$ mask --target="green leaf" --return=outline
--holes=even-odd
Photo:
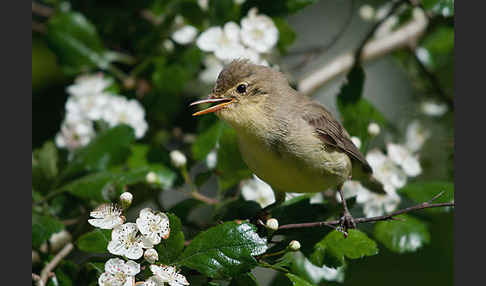
[[[64,225],[60,221],[55,218],[51,216],[45,215],[41,215],[36,213],[32,213],[32,248],[39,248],[42,244],[50,238],[52,234],[59,232],[64,229]]]
[[[253,274],[249,273],[245,273],[247,274],[242,274],[237,276],[232,279],[230,284],[228,285],[231,286],[257,286],[259,285],[256,280],[256,279]]]
[[[90,232],[86,233],[79,237],[76,242],[76,246],[82,251],[86,252],[99,253],[107,253],[107,247],[111,239],[111,230],[103,229],[96,228],[96,229]]]
[[[356,136],[361,139],[363,148],[367,146],[369,135],[367,130],[369,123],[374,122],[378,124],[382,127],[387,123],[383,116],[369,101],[362,97],[362,93],[364,84],[365,76],[361,66],[355,66],[349,73],[347,77],[347,83],[342,86],[337,98],[337,106],[343,118],[342,122],[345,129],[349,132],[351,136]]]
[[[85,72],[95,67],[106,69],[109,65],[109,61],[104,55],[104,47],[94,25],[80,13],[74,12],[64,12],[55,15],[49,19],[47,27],[47,36],[48,44],[58,57],[59,61],[65,68],[67,72],[73,74],[81,72]]]
[[[444,191],[443,195],[432,202],[435,203],[439,203],[450,202],[454,200],[454,183],[445,181],[428,181],[426,182],[416,182],[407,184],[404,188],[399,189],[399,193],[404,195],[416,202],[421,203],[426,202],[430,200],[441,192]],[[432,208],[424,210],[430,213],[436,213],[448,211],[452,208],[446,207],[441,207],[439,208]]]
[[[348,231],[348,238],[344,237],[343,233],[335,230],[330,233],[322,240],[314,246],[314,252],[311,256],[310,260],[317,266],[321,266],[325,265],[329,267],[335,268],[345,264],[345,258],[351,259],[355,259],[378,254],[377,244],[364,233],[356,229],[352,229]]]
[[[288,274],[285,274],[289,279],[292,283],[293,286],[314,286],[316,285],[312,284],[296,275],[295,275],[291,273],[286,273]]]
[[[422,3],[423,6],[426,10],[434,13],[439,14],[445,17],[453,17],[454,15],[454,0],[423,0]]]
[[[244,162],[239,151],[236,133],[232,128],[225,124],[222,131],[217,154],[218,159],[216,168],[218,175],[218,180],[221,191],[224,191],[237,184],[241,179],[249,178],[252,174]]]
[[[291,44],[295,41],[296,35],[295,31],[293,29],[284,18],[273,18],[273,20],[279,32],[279,37],[278,41],[277,46],[281,54],[282,53],[286,53],[287,50]]]
[[[138,183],[142,183],[146,181],[146,175],[150,172],[156,173],[158,184],[164,189],[170,188],[173,184],[176,178],[176,174],[171,170],[161,165],[157,165],[153,164],[153,165],[143,167],[132,170],[116,170],[100,172],[84,176],[60,188],[60,190],[65,190],[78,197],[84,199],[91,199],[100,202],[110,201],[116,198],[124,190],[126,185],[132,185]]]
[[[98,134],[88,145],[78,150],[74,153],[73,158],[61,176],[65,179],[79,174],[106,170],[109,167],[124,162],[129,154],[129,146],[135,139],[134,131],[129,125],[121,124]]]
[[[161,241],[156,247],[159,257],[159,262],[163,264],[172,264],[178,257],[182,253],[184,246],[185,239],[182,230],[182,225],[180,219],[175,215],[170,213],[166,213],[169,218],[170,224],[170,233],[169,238]]]
[[[209,4],[208,10],[210,17],[210,21],[211,25],[222,26],[227,22],[231,21],[238,22],[240,13],[240,9],[238,5],[236,5],[234,0],[210,0],[208,6]]]
[[[196,160],[204,160],[207,155],[216,145],[220,138],[222,131],[224,127],[222,122],[218,121],[209,128],[203,132],[199,134],[194,143],[191,147],[192,154]]]
[[[374,237],[392,251],[398,253],[413,252],[424,246],[426,244],[430,242],[430,235],[425,224],[421,221],[410,216],[402,215],[396,217],[405,221],[381,221],[376,224],[374,228]]]
[[[58,162],[59,160],[58,151],[53,142],[48,141],[39,149],[34,150],[32,156],[32,175],[33,185],[36,189],[41,190],[47,190],[49,187],[51,182],[58,174]]]
[[[184,251],[176,263],[196,270],[210,277],[215,278],[230,277],[247,272],[258,264],[253,256],[264,254],[267,249],[267,242],[266,238],[261,238],[256,232],[256,227],[250,223],[226,222],[198,234]]]

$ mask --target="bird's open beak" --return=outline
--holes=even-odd
[[[215,112],[230,104],[234,102],[234,98],[216,98],[212,95],[210,95],[209,98],[197,101],[190,104],[190,106],[206,103],[213,103],[218,102],[219,104],[197,112],[191,115],[196,116],[210,113]]]

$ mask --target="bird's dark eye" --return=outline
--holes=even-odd
[[[236,89],[238,93],[245,93],[246,91],[247,85],[245,84],[239,84]]]

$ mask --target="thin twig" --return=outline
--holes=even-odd
[[[426,16],[415,18],[410,22],[396,30],[391,32],[387,36],[372,40],[366,43],[362,50],[360,60],[362,62],[370,61],[378,57],[407,46],[411,43],[416,41],[424,32],[428,23]],[[302,93],[308,95],[337,76],[347,72],[351,69],[355,62],[354,53],[348,53],[338,57],[330,63],[312,72],[303,78],[298,83],[298,90]]]
[[[58,252],[54,258],[43,268],[40,274],[40,278],[37,282],[37,286],[42,286],[46,285],[48,277],[54,269],[60,262],[60,261],[70,253],[74,247],[72,243],[67,243],[62,250]],[[33,277],[34,280],[34,274],[32,277]]]
[[[441,196],[445,192],[441,192],[430,200],[426,202],[413,206],[396,211],[389,214],[367,218],[365,217],[354,219],[355,224],[362,223],[366,223],[379,221],[394,220],[398,219],[393,217],[414,211],[428,208],[447,207],[454,207],[456,202],[434,203],[431,202],[435,200]],[[278,230],[287,229],[305,228],[314,227],[318,227],[327,226],[333,228],[340,225],[341,220],[330,220],[332,221],[313,222],[305,223],[289,224],[280,226]]]
[[[408,2],[405,0],[398,0],[396,1],[395,1],[390,9],[385,16],[375,23],[365,36],[358,47],[355,53],[355,57],[356,61],[354,62],[358,62],[358,61],[361,57],[362,52],[365,46],[372,38],[379,27],[393,15],[394,15],[401,6]]]

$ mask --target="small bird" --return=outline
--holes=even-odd
[[[352,142],[348,133],[343,127],[325,107],[294,90],[282,73],[265,66],[253,64],[246,60],[234,60],[221,71],[209,98],[193,102],[190,106],[206,103],[216,103],[218,104],[193,114],[197,116],[214,112],[218,117],[228,123],[236,132],[242,158],[252,172],[271,186],[275,194],[276,202],[263,209],[267,211],[281,204],[285,199],[285,192],[308,193],[320,192],[332,188],[337,188],[341,196],[344,212],[341,222],[344,229],[355,228],[354,221],[343,198],[342,189],[343,182],[352,178],[361,181],[364,186],[376,192],[384,193],[382,184],[372,177],[372,169],[358,149]]]

